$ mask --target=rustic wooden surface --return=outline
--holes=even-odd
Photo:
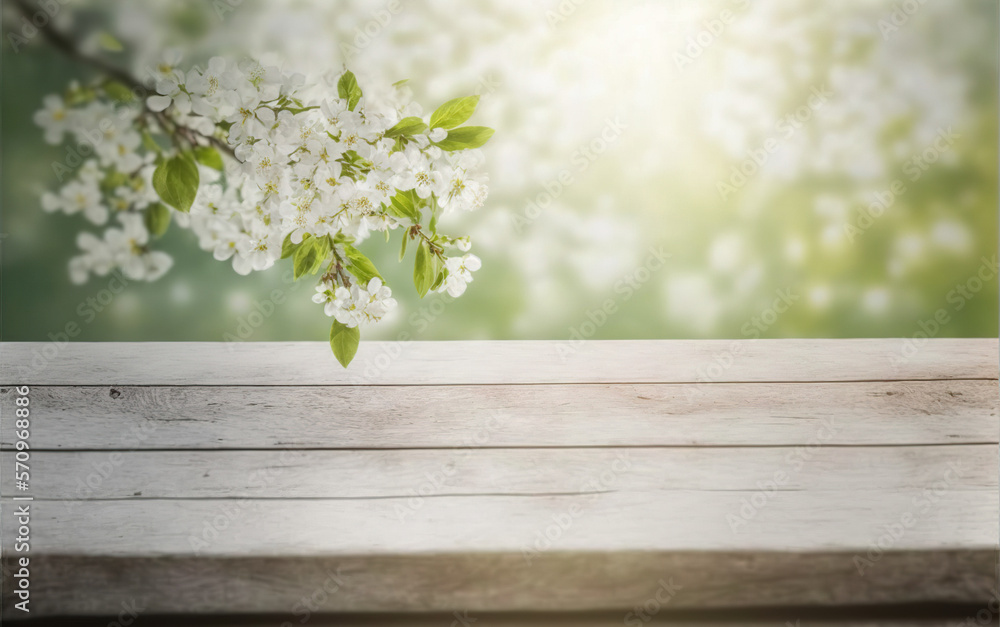
[[[350,369],[342,369],[330,356],[327,342],[214,343],[70,343],[60,348],[50,343],[4,343],[4,354],[0,362],[0,381],[57,385],[361,385],[599,383],[643,383],[985,379],[997,378],[997,340],[937,339],[922,342],[909,339],[800,340],[664,340],[571,342],[567,341],[363,342]]]
[[[996,380],[915,381],[677,385],[624,384],[443,386],[263,386],[203,387],[123,386],[35,387],[34,417],[47,427],[33,434],[33,448],[47,450],[323,448],[327,449],[570,446],[707,446],[802,445],[817,441],[820,428],[830,424],[827,445],[880,445],[969,444],[994,442],[997,437]],[[12,443],[14,424],[3,423],[0,439],[6,448]],[[10,407],[5,393],[0,393],[0,406]]]
[[[317,598],[313,612],[394,612],[625,611],[652,599],[666,580],[679,586],[668,607],[686,609],[862,606],[935,602],[986,607],[995,588],[999,534],[997,340],[930,340],[908,355],[905,340],[754,341],[563,342],[365,343],[351,371],[335,367],[324,344],[71,344],[54,353],[42,344],[0,344],[0,492],[12,496],[13,385],[31,385],[33,616],[116,614],[132,598],[149,613],[264,613],[291,616],[303,597]],[[3,515],[4,616],[11,618],[12,519]]]

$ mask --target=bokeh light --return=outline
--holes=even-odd
[[[349,65],[371,98],[391,98],[388,86],[401,78],[426,107],[473,92],[482,96],[476,122],[498,129],[487,150],[492,193],[485,209],[444,226],[469,233],[485,265],[461,300],[418,299],[411,286],[411,268],[397,265],[394,251],[369,250],[400,302],[400,312],[366,334],[366,339],[530,339],[563,339],[608,298],[618,310],[596,329],[593,338],[747,337],[747,323],[769,307],[779,292],[795,296],[791,306],[762,331],[764,337],[912,336],[941,307],[952,313],[941,336],[991,336],[997,333],[997,280],[990,280],[959,307],[951,294],[997,255],[997,5],[991,0],[945,0],[923,3],[853,0],[838,3],[663,0],[433,0],[361,1],[250,0],[226,2],[81,0],[65,7],[56,24],[109,60],[141,77],[167,55],[183,55],[182,67],[203,64],[214,54],[263,57],[318,80]],[[64,149],[46,145],[30,118],[45,96],[93,74],[35,37],[23,51],[3,55],[2,129],[6,154],[2,188],[4,340],[41,340],[79,317],[79,305],[107,286],[99,279],[74,287],[65,269],[85,220],[41,212],[38,197],[58,184],[50,164],[64,158]],[[330,321],[309,302],[312,286],[287,283],[280,268],[244,278],[198,249],[190,233],[172,228],[162,245],[176,260],[169,274],[153,284],[130,284],[106,314],[83,324],[80,340],[223,340],[260,301],[279,289],[287,298],[247,340],[322,340]],[[112,32],[125,46],[120,53],[103,52],[94,44],[101,32]],[[649,264],[652,249],[666,251],[665,263]]]

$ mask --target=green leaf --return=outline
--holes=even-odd
[[[306,274],[314,274],[320,269],[330,253],[330,245],[328,237],[314,238],[304,239],[292,255],[293,261],[293,276],[295,281]]]
[[[390,129],[386,131],[384,136],[387,138],[404,137],[409,137],[426,132],[428,128],[427,124],[420,118],[411,116],[402,119]]]
[[[494,134],[494,130],[486,127],[470,126],[450,130],[446,138],[437,144],[442,150],[449,151],[478,148],[485,144]]]
[[[293,271],[294,279],[297,280],[311,271],[318,264],[318,252],[311,244],[298,247],[293,256]]]
[[[103,88],[106,94],[112,99],[122,103],[126,103],[130,102],[135,98],[132,91],[129,87],[118,81],[112,80],[104,83]]]
[[[400,87],[406,84],[410,79],[402,79],[400,80],[395,82],[390,86],[395,87]]]
[[[432,115],[430,119],[430,128],[437,128],[452,129],[467,121],[475,111],[479,100],[479,96],[470,96],[451,100],[440,106]]]
[[[183,212],[188,212],[197,194],[200,178],[198,170],[194,160],[189,154],[180,154],[170,159],[162,160],[155,170],[153,176],[153,187],[163,202]]]
[[[360,331],[358,327],[348,327],[338,321],[334,321],[331,328],[330,337],[330,344],[333,352],[339,363],[346,369],[356,355],[360,342]]]
[[[297,115],[310,110],[316,110],[321,107],[317,105],[318,106],[300,107],[286,107],[282,110],[287,110],[293,114]]]
[[[224,164],[221,156],[216,148],[209,146],[200,146],[194,149],[195,158],[201,164],[214,169],[220,172],[224,170]]]
[[[342,157],[344,158],[346,162],[352,165],[356,166],[364,164],[365,160],[357,151],[353,150],[349,150],[342,153]]]
[[[156,237],[162,236],[168,229],[171,219],[171,212],[166,206],[160,203],[151,204],[145,211],[144,216],[145,225],[150,234]]]
[[[408,192],[397,192],[386,207],[387,211],[398,218],[409,219],[417,223],[420,218],[420,210],[415,206],[412,195]]]
[[[124,48],[121,42],[108,32],[101,32],[98,36],[98,45],[105,50],[112,52],[120,52],[124,50]]]
[[[291,238],[293,233],[289,233],[283,241],[281,255],[281,259],[290,258],[307,238],[312,237],[308,234],[305,234],[302,242],[298,244],[293,243]]]
[[[426,240],[422,240],[417,250],[416,254],[414,270],[414,284],[419,295],[422,299],[426,295],[436,278],[438,268],[437,267],[436,258],[431,252],[428,244]]]
[[[444,282],[448,275],[447,268],[438,272],[437,277],[434,283],[431,287],[431,290],[437,290]]]
[[[360,250],[350,245],[345,245],[344,248],[346,256],[350,262],[345,268],[361,282],[366,285],[372,278],[377,277],[384,281],[376,268],[369,258],[364,255]]]
[[[405,255],[407,248],[408,240],[410,239],[407,230],[404,229],[403,232],[402,243],[400,251],[398,260],[401,262]]]
[[[362,91],[357,82],[355,75],[351,71],[346,71],[341,77],[338,83],[338,94],[340,98],[348,101],[348,109],[353,111],[362,96]]]
[[[431,231],[433,235],[437,235],[437,226],[438,214],[433,212],[428,225],[429,230]]]

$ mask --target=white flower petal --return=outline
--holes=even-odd
[[[169,96],[155,95],[147,98],[147,105],[149,109],[155,112],[160,112],[166,109],[170,104],[172,100]]]

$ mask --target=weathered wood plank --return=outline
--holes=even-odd
[[[999,453],[995,445],[933,446],[929,447],[791,448],[471,449],[449,450],[285,451],[71,452],[35,453],[33,457],[32,491],[36,500],[268,498],[272,499],[349,498],[437,498],[445,496],[527,495],[532,496],[626,492],[646,494],[649,499],[670,498],[672,492],[743,492],[748,499],[761,492],[769,499],[794,500],[801,491],[857,491],[858,498],[874,499],[879,491],[920,490],[938,483],[953,491],[996,491]],[[13,473],[2,473],[3,493],[16,494]],[[0,468],[13,467],[13,451],[0,456]]]
[[[905,340],[741,342],[598,342],[566,354],[565,342],[366,344],[353,371],[334,368],[324,344],[241,345],[233,352],[203,344],[69,345],[44,358],[45,345],[0,345],[0,379],[32,384],[32,583],[39,614],[115,614],[123,600],[136,599],[150,612],[285,612],[327,584],[332,571],[344,580],[313,612],[546,611],[623,609],[650,599],[666,576],[684,587],[671,605],[689,608],[927,602],[986,603],[995,584],[997,535],[997,340],[934,340],[908,355]],[[3,549],[12,556],[12,518],[4,518]],[[19,369],[35,350],[42,359],[36,373]],[[6,607],[13,584],[9,558],[4,562]],[[9,416],[11,394],[0,392],[0,411]],[[860,575],[858,558],[872,560]],[[2,490],[13,488],[4,472]]]
[[[32,387],[32,447],[37,450],[81,449],[360,448],[569,446],[866,445],[944,444],[997,442],[1000,431],[997,381],[923,381],[790,384],[640,385],[440,386],[279,387]],[[10,386],[0,389],[0,412],[11,416],[16,394]],[[14,440],[14,423],[7,420],[0,428],[3,447],[9,448]]]
[[[600,492],[529,496],[480,495],[411,499],[406,498],[291,500],[246,499],[115,501],[35,501],[32,506],[33,551],[37,554],[53,553],[100,556],[166,556],[189,555],[239,556],[404,555],[428,553],[473,554],[531,551],[536,546],[554,550],[596,552],[660,551],[814,552],[819,550],[866,551],[891,525],[911,517],[915,522],[890,544],[893,550],[993,549],[998,543],[998,497],[996,489],[943,489],[932,495],[923,488],[861,491],[852,485],[849,489],[805,491],[768,497],[763,489],[756,500],[762,506],[749,510],[748,491]],[[12,550],[14,534],[6,533],[3,547]]]
[[[609,616],[606,611],[592,617],[590,612],[494,613],[467,614],[456,610],[450,613],[386,614],[363,613],[312,615],[303,611],[296,615],[290,612],[283,615],[184,615],[183,620],[184,627],[293,627],[307,615],[309,627],[448,627],[472,626],[495,627],[620,627],[626,614],[619,611]],[[672,627],[742,627],[747,624],[756,627],[798,627],[953,627],[966,624],[965,618],[973,619],[978,608],[968,607],[968,614],[962,613],[963,607],[957,607],[951,615],[939,609],[937,618],[900,618],[894,611],[916,616],[921,615],[921,606],[902,608],[862,608],[854,612],[855,619],[850,619],[851,613],[837,612],[834,619],[824,618],[824,611],[805,619],[797,618],[794,607],[769,613],[762,619],[746,609],[711,613],[708,621],[701,619],[703,612],[685,612],[679,619],[677,611],[668,611],[645,622],[623,623],[635,627],[668,625]],[[104,627],[116,621],[117,616],[95,617],[78,618],[68,622],[63,617],[33,622],[31,627]],[[142,616],[141,627],[176,627],[179,621],[177,615]],[[987,627],[998,624],[993,620],[975,624]],[[872,613],[883,618],[871,619]]]
[[[980,607],[972,604],[937,606],[918,604],[903,606],[868,606],[857,608],[825,608],[808,612],[796,607],[710,610],[666,609],[654,615],[643,613],[641,617],[633,611],[539,612],[470,612],[466,611],[406,613],[361,613],[313,614],[304,603],[297,611],[262,614],[141,615],[140,627],[176,627],[181,621],[185,627],[292,627],[306,623],[312,627],[619,627],[623,624],[632,627],[668,625],[672,627],[776,627],[955,627],[966,624],[966,618],[983,627],[996,626],[997,620],[976,621],[975,616]],[[36,618],[31,627],[107,627],[118,620],[118,615],[93,616],[68,618],[62,617]]]
[[[691,340],[596,341],[577,343],[554,341],[464,342],[363,342],[352,368],[344,370],[331,357],[326,342],[290,343],[96,343],[6,343],[1,346],[0,380],[3,384],[64,385],[189,385],[197,381],[200,385],[485,384],[696,382],[954,379],[997,379],[998,339],[936,339],[920,341],[905,339]]]
[[[609,617],[606,612],[596,618],[580,613],[496,613],[474,616],[457,611],[447,614],[416,614],[385,616],[376,615],[318,616],[309,620],[312,627],[439,627],[447,625],[454,627],[479,624],[491,627],[619,627],[623,624],[635,627],[643,625],[679,627],[741,627],[747,625],[761,627],[953,627],[975,617],[978,607],[967,607],[967,613],[961,613],[962,608],[955,608],[958,613],[948,616],[946,607],[933,613],[939,618],[898,618],[899,614],[921,615],[920,606],[911,610],[907,608],[864,608],[855,610],[854,616],[865,617],[861,620],[844,618],[851,612],[832,612],[828,610],[808,614],[809,618],[797,619],[794,608],[768,612],[764,618],[757,617],[753,611],[743,610],[712,613],[708,621],[700,619],[701,613],[686,613],[680,618],[676,617],[677,612],[666,611],[649,619],[633,617],[633,622],[623,622],[630,617],[629,613],[618,612]],[[271,627],[276,623],[270,615],[266,621],[247,622],[245,618],[231,622],[198,622],[186,623],[193,627],[204,625],[234,627]],[[984,627],[998,624],[995,619],[975,623]],[[174,627],[172,621],[158,624],[165,627]],[[839,617],[833,619],[822,617],[832,613]],[[462,622],[462,618],[475,618],[477,623],[470,621]],[[157,623],[149,623],[147,627],[158,627]],[[872,614],[883,618],[869,619]]]
[[[955,627],[966,624],[965,619],[969,618],[982,627],[997,625],[996,621],[975,622],[975,614],[981,608],[973,605],[928,606],[924,604],[901,607],[870,607],[804,612],[799,608],[755,609],[735,609],[708,611],[666,609],[655,615],[643,614],[641,618],[622,611],[554,612],[486,612],[470,613],[466,611],[406,613],[387,614],[383,613],[313,614],[303,605],[298,612],[290,611],[280,614],[210,614],[177,616],[168,614],[142,615],[140,627],[176,627],[182,619],[184,627],[294,627],[305,622],[312,627],[537,627],[619,627],[624,624],[632,627],[668,625],[672,627],[806,627]],[[38,619],[31,623],[32,627],[106,627],[118,619],[118,615]],[[639,622],[623,622],[634,617]]]
[[[368,556],[274,558],[252,557],[153,558],[149,557],[104,558],[63,556],[33,557],[39,576],[31,583],[37,600],[35,615],[79,614],[115,615],[125,602],[134,602],[150,613],[275,613],[298,625],[306,602],[316,612],[414,612],[560,611],[619,610],[622,621],[628,610],[656,598],[664,583],[680,587],[664,608],[803,607],[908,603],[969,603],[986,607],[994,593],[996,553],[947,550],[888,553],[860,577],[851,553],[833,552],[810,554],[787,552],[745,554],[729,552],[544,553],[527,566],[521,554]]]

